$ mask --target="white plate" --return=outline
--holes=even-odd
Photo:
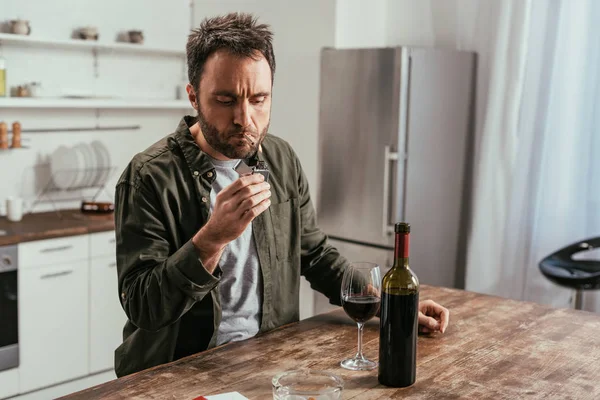
[[[77,169],[77,178],[76,182],[74,186],[76,187],[80,187],[84,186],[87,172],[85,168],[86,168],[86,159],[85,152],[79,146],[75,146],[73,149],[77,156],[77,164],[73,167]]]
[[[75,151],[71,148],[66,146],[61,146],[52,153],[50,160],[50,169],[56,187],[60,189],[68,189],[74,186],[78,180],[78,172],[76,169],[79,162],[79,157]]]
[[[80,179],[77,186],[89,186],[90,182],[91,175],[90,164],[89,166],[91,156],[88,150],[83,143],[80,143],[73,147],[83,156],[83,165],[77,167],[81,169],[80,174]]]
[[[95,153],[98,161],[98,167],[99,169],[98,174],[97,185],[104,184],[109,176],[111,163],[110,159],[110,155],[107,148],[102,142],[98,141],[94,141],[90,144]]]
[[[82,143],[77,146],[85,153],[86,160],[85,164],[86,172],[86,176],[83,185],[87,187],[91,187],[95,185],[98,180],[99,171],[97,170],[98,166],[98,161],[96,153],[90,145],[86,143]]]
[[[89,155],[89,160],[87,164],[87,168],[89,168],[89,177],[87,183],[88,186],[95,186],[98,179],[99,174],[98,167],[98,158],[93,148],[87,143],[83,143],[83,144],[87,151]]]

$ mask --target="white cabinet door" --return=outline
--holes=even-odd
[[[20,391],[25,392],[78,377],[87,375],[89,370],[89,324],[88,320],[89,302],[89,259],[62,264],[23,270],[19,272],[19,301]]]
[[[122,331],[127,318],[122,308],[119,300],[118,281],[115,256],[95,258],[91,260],[91,272],[90,287],[91,291],[90,302],[90,369],[92,373],[114,368],[114,351],[122,342]]]
[[[89,234],[90,254],[92,258],[102,256],[112,256],[116,254],[116,244],[115,231],[113,230],[111,231],[101,232]]]
[[[13,396],[19,393],[19,372],[17,368],[0,371],[0,399],[2,399]]]

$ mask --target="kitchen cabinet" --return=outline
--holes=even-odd
[[[19,393],[19,370],[16,368],[0,371],[0,399],[2,399],[13,396]]]
[[[55,265],[68,261],[77,260],[85,260],[89,259],[89,243],[87,235],[78,235],[76,236],[62,237],[58,238],[28,242],[19,244],[19,270]]]
[[[101,256],[112,256],[116,257],[116,244],[115,231],[100,232],[89,234],[89,241],[90,257],[93,258]]]
[[[90,257],[90,372],[94,373],[114,368],[114,351],[122,342],[122,331],[127,318],[120,304],[118,286],[118,279],[116,265],[116,255],[115,231],[95,233],[89,235]]]
[[[117,281],[116,261],[114,256],[105,256],[91,259],[90,270],[90,372],[94,373],[107,370],[114,367],[114,351],[122,342],[122,330],[127,319],[119,300]]]
[[[88,320],[89,300],[89,258],[79,260],[59,263],[55,265],[21,270],[19,276],[19,300],[20,392],[26,392],[89,374],[89,324]]]

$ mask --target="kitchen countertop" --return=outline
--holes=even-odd
[[[300,368],[327,370],[343,378],[345,382],[344,399],[534,399],[600,399],[600,386],[597,382],[600,374],[600,316],[589,312],[552,308],[529,302],[518,301],[464,291],[422,285],[420,300],[431,298],[448,307],[451,313],[450,324],[445,334],[420,335],[418,339],[417,364],[417,381],[412,387],[400,389],[378,385],[377,371],[355,372],[342,369],[339,365],[341,360],[356,353],[357,326],[340,310],[316,316],[237,343],[232,343],[99,385],[66,397],[70,399],[192,399],[198,396],[237,391],[250,399],[271,399],[271,378],[279,372]],[[373,319],[364,326],[364,356],[377,360],[379,340],[378,319]]]
[[[114,230],[114,214],[85,214],[77,210],[60,210],[60,215],[56,212],[49,212],[28,214],[24,215],[22,220],[18,222],[13,222],[9,221],[4,217],[0,218],[0,231],[4,231],[7,233],[0,236],[0,246],[17,244],[23,242],[78,235],[90,233]]]

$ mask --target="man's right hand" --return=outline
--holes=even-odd
[[[210,219],[199,231],[192,240],[205,267],[210,273],[214,272],[224,248],[228,243],[239,237],[253,220],[270,206],[270,185],[264,181],[264,176],[260,174],[244,175],[221,191],[217,196]]]

